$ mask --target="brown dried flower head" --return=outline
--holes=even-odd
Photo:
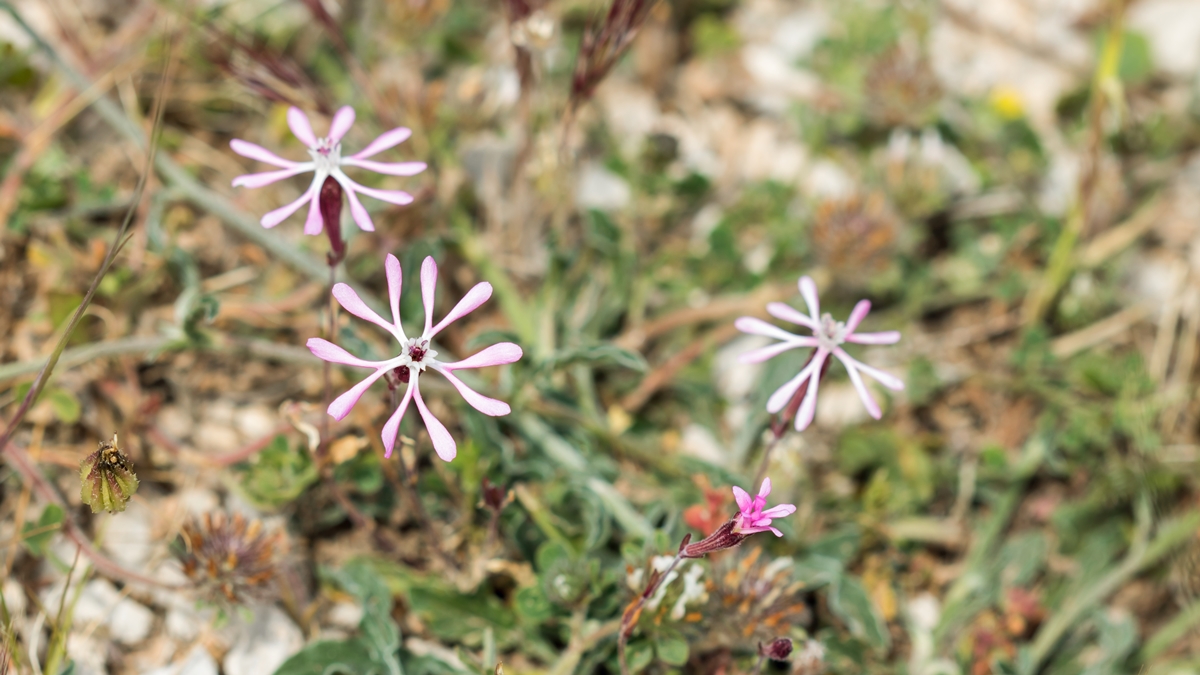
[[[199,589],[212,600],[236,603],[269,597],[273,590],[282,538],[280,533],[266,533],[258,520],[247,521],[240,513],[230,517],[222,513],[204,515],[200,521],[183,527],[181,535],[185,549],[180,557],[185,573]]]
[[[863,272],[878,271],[886,265],[895,248],[900,227],[899,222],[882,196],[876,193],[866,197],[856,195],[847,198],[825,200],[817,207],[812,230],[812,241],[817,256],[835,272],[842,272],[846,278],[859,278]]]
[[[931,123],[936,116],[936,107],[941,95],[940,86],[927,58],[916,50],[896,47],[880,55],[871,66],[865,78],[866,110],[871,121],[881,126],[890,127],[904,126],[919,128]]]
[[[90,507],[93,513],[104,511],[115,513],[124,511],[128,502],[137,489],[139,482],[133,470],[133,464],[119,448],[117,434],[114,433],[112,440],[100,443],[98,449],[80,463],[81,500]]]

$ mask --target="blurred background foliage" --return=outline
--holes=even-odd
[[[10,465],[0,471],[3,640],[17,667],[122,674],[197,663],[189,673],[497,673],[618,672],[615,638],[622,612],[687,532],[700,537],[735,512],[729,485],[749,486],[763,449],[767,396],[803,366],[805,353],[745,367],[735,357],[762,343],[731,325],[776,300],[800,306],[796,278],[815,277],[825,310],[842,317],[863,296],[874,304],[865,329],[903,331],[897,348],[856,348],[855,355],[904,377],[906,391],[883,395],[884,419],[869,420],[838,367],[823,384],[816,425],[784,439],[771,457],[772,500],[797,503],[798,513],[734,550],[679,566],[675,580],[649,601],[628,647],[633,672],[756,672],[758,643],[788,636],[797,644],[790,663],[767,663],[765,671],[939,674],[1193,672],[1199,667],[1196,353],[1200,327],[1200,6],[1180,0],[969,1],[660,0],[621,33],[631,46],[591,92],[574,85],[583,36],[604,26],[608,3],[438,0],[3,1],[0,31],[0,411],[8,420],[83,295],[126,208],[137,207],[135,231],[14,442],[59,487],[69,509],[45,501]],[[418,197],[407,209],[370,203],[378,233],[346,228],[350,253],[338,275],[384,296],[382,250],[398,255],[410,290],[425,255],[438,258],[444,304],[484,279],[496,287],[490,303],[439,338],[446,353],[465,355],[500,339],[521,343],[525,358],[472,381],[513,405],[509,417],[483,417],[430,378],[430,404],[460,442],[455,462],[438,462],[412,414],[397,458],[384,459],[378,431],[391,408],[380,385],[340,424],[326,420],[321,364],[301,346],[328,323],[325,239],[304,237],[295,219],[263,232],[256,218],[298,193],[291,181],[247,193],[227,186],[251,167],[227,149],[234,136],[300,157],[284,117],[289,104],[310,112],[319,131],[342,103],[359,113],[349,145],[401,124],[415,133],[395,154],[431,165],[413,180],[355,175],[370,187],[404,187]],[[186,537],[234,552],[226,576],[267,567],[277,591],[267,602],[109,582],[57,532],[71,517],[120,565],[173,583],[182,527],[210,511],[242,514],[282,537],[258,539],[193,528]],[[78,461],[117,430],[142,482],[126,514],[91,516],[75,499]],[[148,116],[168,58],[174,59],[156,175],[139,204],[132,203]],[[365,359],[391,356],[383,334],[340,314],[336,342]],[[423,311],[411,291],[400,309],[410,323]],[[355,373],[333,370],[334,390],[345,390]]]

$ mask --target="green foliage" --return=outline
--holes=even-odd
[[[25,548],[35,556],[40,557],[45,555],[47,546],[53,537],[61,528],[65,514],[62,508],[54,504],[49,504],[43,510],[37,521],[24,524],[21,531],[21,541]]]
[[[329,578],[354,596],[363,607],[363,615],[359,625],[359,636],[345,641],[318,641],[310,644],[279,666],[274,675],[405,675],[399,656],[401,644],[399,628],[392,619],[391,612],[393,603],[391,593],[383,581],[370,566],[361,562],[353,562],[339,569],[326,571]]]
[[[319,474],[309,454],[303,447],[290,445],[286,437],[280,434],[272,440],[269,446],[249,460],[238,465],[235,469],[239,477],[239,484],[246,497],[254,503],[270,509],[278,508],[296,499],[318,480]]]

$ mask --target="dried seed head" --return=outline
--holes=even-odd
[[[222,513],[204,515],[200,521],[185,526],[180,533],[185,549],[180,557],[185,573],[205,595],[214,601],[236,603],[268,597],[272,592],[278,565],[277,558],[282,538],[279,533],[265,533],[259,520],[248,521],[238,513],[231,518]]]
[[[115,513],[124,511],[128,502],[137,489],[139,484],[131,460],[118,448],[118,435],[114,433],[112,440],[100,443],[98,450],[87,457],[80,463],[81,500],[91,508],[93,513],[104,511]]]
[[[896,47],[880,55],[870,68],[865,79],[866,109],[871,120],[880,126],[891,127],[904,126],[919,128],[931,123],[936,116],[936,105],[942,94],[936,76],[927,58],[915,50]]]
[[[880,194],[867,197],[855,196],[843,199],[828,199],[818,206],[812,230],[812,239],[816,254],[836,272],[845,272],[840,277],[852,279],[865,277],[863,271],[876,271],[885,266],[895,246],[900,224]]]
[[[786,661],[792,653],[793,648],[793,644],[791,640],[787,638],[777,638],[768,644],[758,643],[758,653],[762,656],[775,661]]]

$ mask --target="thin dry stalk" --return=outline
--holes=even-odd
[[[632,43],[639,29],[646,21],[657,0],[614,0],[602,20],[589,26],[582,38],[572,81],[570,100],[564,121],[564,143],[576,110],[580,104],[591,98],[596,88],[605,78]]]
[[[166,58],[166,62],[155,99],[152,117],[153,122],[142,171],[128,210],[100,267],[49,358],[0,437],[0,452],[22,476],[23,481],[45,500],[60,505],[68,515],[71,510],[65,499],[45,477],[19,446],[12,443],[12,437],[48,381],[74,330],[86,312],[101,282],[111,268],[117,255],[126,243],[153,165],[160,135],[168,85],[172,76],[175,62],[173,50],[169,49]],[[115,577],[156,586],[163,585],[157,581],[130,571],[107,558],[91,545],[90,541],[75,521],[69,515],[63,522],[63,531],[93,563],[98,570]],[[20,23],[24,24],[19,14],[6,2],[2,6]],[[167,43],[174,46],[173,39]]]

